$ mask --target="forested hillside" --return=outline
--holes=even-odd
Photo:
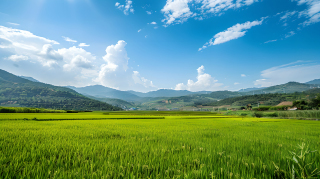
[[[106,103],[91,99],[84,96],[78,93],[71,89],[37,82],[33,82],[23,78],[14,75],[3,70],[0,70],[0,106],[21,106],[26,107],[49,108],[53,109],[76,110],[108,110],[112,111],[117,110],[121,110],[121,108],[115,107]]]

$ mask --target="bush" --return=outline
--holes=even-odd
[[[241,113],[240,116],[247,116],[247,113]]]
[[[292,106],[272,106],[274,107],[270,107],[269,110],[286,110],[290,107]]]
[[[263,117],[263,113],[261,112],[254,112],[254,116],[259,118]]]
[[[274,112],[275,113],[268,113],[264,115],[267,117],[278,117],[278,113]]]

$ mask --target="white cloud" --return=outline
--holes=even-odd
[[[120,5],[120,4],[118,1],[115,5],[116,7],[122,11],[124,11],[122,12],[126,15],[129,15],[129,13],[134,13],[134,10],[132,4],[132,0],[126,0],[126,4],[124,5]]]
[[[72,38],[61,36],[63,37],[65,41],[75,43],[78,41],[71,39]]]
[[[290,31],[289,33],[285,35],[285,38],[288,38],[296,34],[295,33],[294,31]]]
[[[246,75],[245,74],[241,74],[241,77],[246,77]]]
[[[21,25],[17,23],[8,22],[8,24],[16,26],[17,26]]]
[[[286,12],[282,17],[281,15],[280,20],[284,21],[288,21],[286,20],[297,13],[297,11],[293,11],[291,12]]]
[[[140,30],[139,28],[138,33],[141,32],[141,28]]]
[[[239,85],[241,83],[235,82],[234,85]]]
[[[308,18],[303,24],[305,25],[309,25],[315,23],[320,22],[320,0],[295,0],[298,1],[298,5],[307,5],[308,7],[307,9],[301,12],[300,11],[300,15],[302,15]]]
[[[127,44],[125,41],[121,40],[115,45],[111,45],[106,48],[106,54],[103,58],[106,63],[102,65],[99,74],[98,78],[95,80],[106,86],[111,87],[116,89],[127,90],[137,90],[141,91],[155,87],[151,81],[144,78],[140,76],[139,72],[129,70],[128,65],[129,58],[126,51],[125,47]]]
[[[204,73],[204,67],[203,65],[197,69],[198,74],[197,76],[197,80],[195,83],[194,81],[189,79],[187,84],[180,83],[176,85],[175,90],[182,90],[197,91],[201,91],[205,90],[212,91],[219,89],[221,89],[222,83],[218,83],[217,84],[218,80],[216,80],[210,75],[206,73]]]
[[[154,25],[158,24],[156,22],[151,22],[150,24]]]
[[[261,25],[263,21],[266,18],[263,18],[259,21],[253,21],[251,22],[249,21],[245,23],[241,24],[237,24],[231,27],[224,31],[217,34],[200,48],[199,47],[199,51],[200,51],[208,47],[209,46],[221,44],[227,42],[231,40],[237,39],[244,36],[246,34],[247,30],[254,26]]]
[[[39,54],[41,56],[45,59],[52,61],[60,61],[62,60],[62,56],[56,51],[53,48],[51,44],[46,44],[44,45],[43,45],[42,49]]]
[[[271,40],[264,42],[265,44],[273,42],[276,42],[278,40]]]
[[[58,50],[59,55],[61,55],[63,59],[64,63],[63,67],[65,71],[70,71],[70,70],[75,68],[76,67],[80,68],[89,69],[93,68],[93,61],[97,60],[96,59],[96,57],[89,52],[81,48],[78,48],[74,46],[67,49],[68,48],[63,48]]]
[[[0,26],[0,55],[6,60],[0,61],[1,65],[5,64],[7,68],[12,66],[12,62],[18,66],[23,65],[23,70],[31,72],[42,75],[34,76],[42,81],[57,85],[68,85],[83,86],[97,84],[102,84],[109,87],[117,88],[123,90],[131,90],[144,91],[155,90],[156,88],[151,81],[141,76],[139,72],[129,69],[128,64],[129,59],[125,48],[126,42],[124,41],[120,41],[115,45],[108,46],[106,49],[106,54],[103,58],[104,62],[98,61],[96,56],[80,47],[75,46],[68,48],[55,49],[53,45],[58,44],[58,42],[37,36],[27,31]],[[80,43],[79,46],[89,46],[84,43]]]
[[[145,88],[154,87],[155,87],[153,84],[153,82],[149,80],[144,78],[145,77],[140,77],[140,73],[137,71],[133,71],[133,73],[132,77],[135,84],[140,84],[144,86]]]
[[[0,48],[4,49],[14,55],[20,56],[24,56],[28,57],[28,59],[32,61],[39,62],[44,66],[48,66],[50,67],[56,65],[61,59],[57,53],[53,50],[52,45],[59,44],[59,43],[53,40],[50,40],[43,37],[37,36],[28,31],[10,28],[5,27],[0,25]]]
[[[27,60],[30,59],[26,56],[22,55],[12,55],[7,58],[5,59],[9,60],[14,61],[14,62]]]
[[[85,43],[81,43],[77,46],[82,47],[86,47],[91,46]]]
[[[236,9],[244,6],[248,6],[254,3],[259,1],[257,0],[167,0],[166,4],[161,11],[164,13],[165,18],[162,20],[166,25],[183,23],[183,22],[192,17],[196,19],[201,20],[208,14],[221,15],[225,11],[232,9]]]
[[[166,18],[161,21],[166,23],[165,24],[169,25],[175,22],[176,23],[182,23],[194,15],[193,11],[192,13],[188,5],[188,3],[192,2],[194,0],[167,0],[167,2],[163,9],[161,11],[164,13],[165,17]]]
[[[78,55],[74,57],[69,64],[66,64],[63,66],[65,70],[70,70],[74,68],[74,67],[78,67],[86,69],[90,69],[93,68],[92,62],[87,59],[84,57],[80,55]]]
[[[151,13],[153,12],[147,11],[145,12],[149,15],[153,14]]]
[[[262,78],[255,81],[254,84],[263,87],[267,87],[269,86],[282,84],[286,83],[290,81],[294,81],[303,83],[311,80],[320,78],[320,64],[308,62],[300,61],[295,62],[270,68],[265,70],[261,72],[261,76]]]

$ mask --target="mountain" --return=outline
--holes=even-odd
[[[265,89],[265,87],[258,88],[254,87],[252,88],[248,88],[239,90],[238,92],[247,92],[259,90]]]
[[[248,104],[256,105],[256,107],[258,103],[261,105],[273,106],[278,104],[284,101],[306,100],[314,99],[319,93],[320,95],[320,88],[314,88],[301,92],[297,92],[288,94],[280,93],[257,94],[253,95],[248,95],[236,97],[227,98],[222,100],[217,101],[203,102],[202,101],[201,105],[208,106],[221,106],[225,105],[238,106],[245,106]]]
[[[137,106],[133,103],[128,102],[120,99],[108,98],[100,98],[91,96],[87,96],[87,97],[97,100],[110,104],[114,106],[120,107],[121,108],[126,109]]]
[[[257,90],[246,93],[247,95],[258,94],[275,93],[290,93],[301,92],[306,91],[313,88],[314,87],[316,87],[316,85],[300,83],[296,82],[287,82],[289,83],[273,86],[269,87],[262,90]]]
[[[185,90],[181,90],[161,89],[156,91],[152,91],[145,93],[133,91],[122,91],[107,87],[100,85],[92,85],[94,86],[79,87],[67,86],[67,87],[76,91],[82,94],[99,98],[108,98],[119,99],[131,102],[136,101],[149,101],[153,99],[151,98],[163,98],[174,97],[190,95],[197,94],[208,94],[212,92],[204,91],[196,92],[192,92]]]
[[[153,91],[152,91],[145,93],[133,91],[127,91],[129,92],[140,97],[176,97],[189,95],[196,94],[208,94],[212,92],[206,91],[193,92],[185,90],[181,90],[163,89],[159,89],[161,90]]]
[[[106,87],[101,85],[92,85],[94,86],[81,87],[77,87],[67,86],[67,87],[76,91],[79,93],[86,95],[92,96],[100,98],[114,98],[123,100],[128,101],[136,101],[140,99],[141,97],[138,96],[127,91],[122,91],[111,88]]]
[[[116,110],[121,110],[121,108],[115,107],[106,103],[91,99],[82,95],[71,89],[62,87],[55,86],[38,82],[35,82],[19,77],[0,69],[0,106],[19,106],[26,107],[49,108],[53,109],[76,110]]]
[[[39,82],[39,81],[31,77],[22,76],[18,76],[20,77],[28,80],[34,82]]]
[[[219,100],[232,97],[242,96],[243,94],[239,92],[225,91],[216,91],[211,93],[207,96],[209,96],[214,99]]]
[[[320,85],[320,79],[317,79],[304,83],[307,84]]]

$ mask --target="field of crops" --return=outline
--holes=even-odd
[[[150,112],[146,113],[140,112],[128,113],[124,112],[108,113],[97,112],[93,113],[74,113],[36,114],[28,113],[0,114],[0,178],[241,178],[245,179],[254,178],[292,178],[293,172],[296,177],[314,174],[315,178],[320,178],[316,173],[320,166],[320,122],[285,119],[270,119],[221,116],[211,113]],[[303,151],[311,151],[301,158],[290,151],[299,152],[297,145],[307,144],[308,150],[304,147]]]

